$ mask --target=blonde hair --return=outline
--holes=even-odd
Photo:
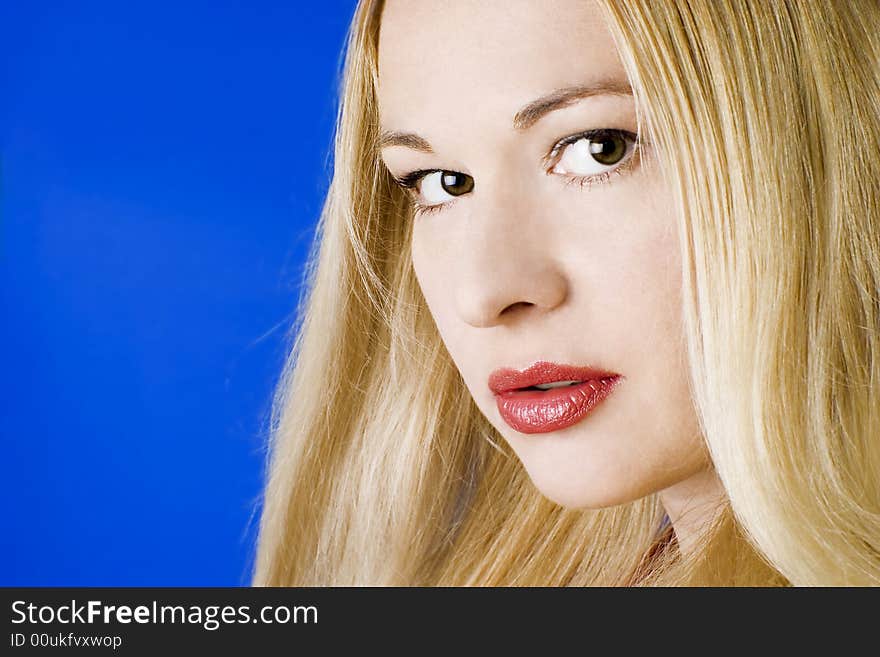
[[[875,1],[827,2],[700,0],[604,0],[600,1],[635,94],[640,124],[678,201],[683,269],[684,319],[693,392],[707,447],[728,497],[692,554],[678,551],[656,494],[616,507],[597,510],[562,509],[540,495],[502,438],[476,407],[437,333],[410,266],[410,205],[377,159],[377,48],[381,0],[360,2],[349,31],[335,145],[335,171],[320,221],[293,345],[274,400],[266,486],[253,582],[257,585],[880,585],[880,157],[880,7]]]

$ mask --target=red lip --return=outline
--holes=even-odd
[[[610,395],[623,377],[618,374],[596,368],[572,366],[540,361],[522,371],[507,368],[496,370],[489,378],[489,387],[495,395],[497,406],[502,417],[512,428],[523,433],[543,433],[559,430],[577,423],[585,417],[602,401]],[[523,390],[531,386],[568,380],[583,382],[578,384],[546,390]]]

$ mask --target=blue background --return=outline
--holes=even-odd
[[[271,394],[282,365],[301,283],[302,267],[329,181],[340,60],[355,0],[318,2],[0,2],[0,304],[2,483],[2,585],[237,585],[249,583],[258,519]]]

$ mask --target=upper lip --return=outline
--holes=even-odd
[[[618,376],[618,374],[594,367],[560,364],[544,361],[539,361],[521,371],[510,368],[500,368],[491,373],[488,383],[490,390],[495,394],[517,389],[560,381],[585,381]]]

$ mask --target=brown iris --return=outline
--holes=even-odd
[[[610,134],[599,138],[594,138],[590,140],[589,150],[592,157],[601,164],[610,165],[616,164],[626,154],[626,141],[621,135]]]
[[[453,196],[458,196],[466,193],[472,190],[474,185],[473,178],[462,173],[444,171],[441,175],[441,186],[444,191]]]

